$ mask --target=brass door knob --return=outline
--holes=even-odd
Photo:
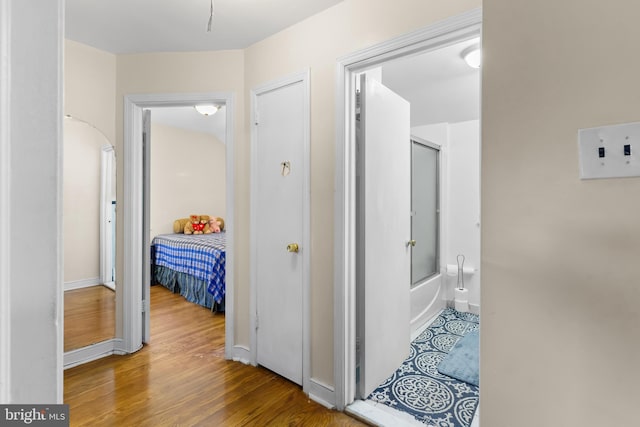
[[[286,248],[288,252],[297,253],[299,252],[299,245],[296,243],[292,243],[286,246],[288,247]]]

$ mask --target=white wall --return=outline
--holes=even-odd
[[[481,265],[480,252],[480,132],[478,119],[465,122],[449,124],[449,136],[447,170],[448,189],[446,211],[448,215],[448,234],[446,264],[456,264],[456,256],[462,253],[465,257],[464,265],[466,269],[470,267],[479,270],[472,274],[463,276],[465,288],[469,289],[469,302],[473,309],[477,310],[480,304],[480,269]],[[457,282],[457,277],[449,278],[450,286],[455,286]]]
[[[473,311],[478,312],[480,304],[480,145],[479,120],[466,121],[468,122],[434,124],[412,128],[411,134],[442,146],[441,160],[442,174],[444,179],[441,190],[441,266],[444,270],[447,264],[457,264],[457,254],[465,255],[465,267],[472,267],[479,270],[471,275],[464,275],[465,288],[469,289],[469,302]],[[457,283],[457,277],[443,276],[448,301],[453,301],[453,289]]]
[[[152,112],[150,169],[151,167],[151,194],[150,207],[151,237],[160,234],[173,233],[173,220],[187,217],[191,214],[205,214],[224,218],[226,214],[226,180],[225,145],[211,135],[153,123],[153,110]]]

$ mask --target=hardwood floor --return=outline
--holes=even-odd
[[[64,352],[75,349],[113,338],[115,334],[115,292],[104,286],[99,285],[73,290],[65,291],[64,296]]]
[[[64,402],[70,405],[70,426],[361,426],[366,425],[342,413],[330,410],[308,399],[300,387],[261,367],[253,367],[224,359],[224,315],[211,313],[208,309],[190,303],[160,286],[152,286],[151,291],[151,342],[138,352],[128,356],[112,356],[65,371]]]

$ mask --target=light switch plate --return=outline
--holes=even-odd
[[[640,122],[585,129],[580,129],[578,133],[578,139],[580,163],[580,179],[589,179],[631,177],[640,176]],[[627,151],[631,150],[629,155],[625,155],[625,145],[628,145]],[[604,149],[604,157],[602,157],[602,149]]]

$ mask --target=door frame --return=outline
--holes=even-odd
[[[355,351],[356,343],[356,301],[355,297],[356,261],[356,172],[355,127],[355,78],[356,74],[390,60],[425,52],[481,35],[482,14],[481,9],[477,8],[459,15],[446,19],[414,32],[389,40],[338,59],[337,68],[336,119],[336,164],[334,214],[334,376],[336,407],[341,410],[354,401],[356,393]]]
[[[306,69],[302,71],[265,83],[250,90],[251,114],[251,131],[250,135],[251,143],[251,175],[250,206],[255,207],[257,202],[257,133],[256,124],[258,120],[257,101],[259,95],[300,82],[303,86],[304,119],[303,128],[303,166],[305,171],[303,175],[303,232],[300,244],[302,250],[300,254],[302,258],[302,323],[303,342],[302,367],[302,383],[303,391],[307,393],[314,393],[310,389],[310,278],[310,167],[310,70]],[[250,211],[250,244],[251,250],[250,265],[250,360],[253,365],[257,365],[257,271],[256,267],[257,253],[257,241],[256,228],[258,212],[253,207]]]
[[[200,103],[211,103],[226,104],[225,142],[226,148],[226,203],[227,209],[225,221],[227,257],[226,261],[225,328],[225,357],[229,359],[246,357],[246,350],[235,345],[234,322],[234,223],[235,191],[234,130],[236,102],[234,92],[211,92],[206,93],[137,94],[125,95],[124,100],[123,184],[124,190],[122,206],[123,214],[123,280],[117,291],[123,292],[122,303],[122,351],[129,353],[139,350],[143,344],[142,301],[142,286],[143,268],[150,268],[143,265],[143,250],[149,251],[149,242],[142,242],[143,220],[143,202],[144,174],[142,137],[143,121],[143,108],[191,106]]]
[[[115,264],[115,260],[113,256],[113,249],[114,233],[112,223],[116,221],[112,216],[113,209],[112,204],[112,194],[108,191],[114,188],[115,182],[115,169],[116,165],[115,158],[115,148],[110,144],[106,144],[101,147],[100,195],[100,280],[103,285],[115,291],[115,276],[108,281],[106,279],[112,274]],[[107,219],[111,219],[109,222],[107,226]]]

